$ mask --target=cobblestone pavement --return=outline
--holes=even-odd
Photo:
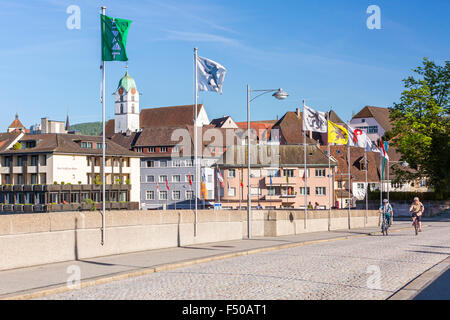
[[[423,272],[450,255],[450,222],[432,222],[419,236],[415,236],[412,229],[393,233],[389,237],[373,236],[311,245],[245,256],[187,267],[109,283],[46,297],[46,299],[209,299],[231,300],[240,299],[385,299]]]

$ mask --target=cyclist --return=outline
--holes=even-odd
[[[382,215],[383,218],[386,217],[386,220],[389,228],[391,225],[391,220],[393,216],[393,210],[391,205],[387,199],[384,199],[383,202],[383,206],[382,204],[379,210]]]
[[[413,227],[416,219],[417,219],[419,227],[419,232],[422,232],[421,225],[421,217],[424,211],[424,207],[422,203],[420,201],[418,197],[416,197],[415,196],[414,201],[411,206],[409,211],[412,215],[413,223]]]

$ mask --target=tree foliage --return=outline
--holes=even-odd
[[[417,77],[411,76],[403,80],[405,88],[400,98],[400,102],[393,105],[390,117],[394,129],[388,134],[394,138],[392,144],[402,154],[401,161],[406,161],[413,170],[395,169],[398,182],[411,181],[420,178],[427,178],[438,193],[449,190],[450,176],[450,137],[449,114],[450,62],[446,61],[444,66],[437,65],[425,57],[421,65],[413,71]]]

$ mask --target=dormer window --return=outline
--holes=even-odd
[[[366,119],[362,119],[361,122],[364,123],[366,122]]]

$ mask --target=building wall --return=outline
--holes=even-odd
[[[255,194],[251,196],[252,202],[252,206],[256,207],[258,204],[264,208],[276,207],[277,208],[283,207],[285,208],[290,207],[298,209],[305,207],[304,196],[300,191],[300,188],[305,186],[303,179],[304,168],[295,167],[285,167],[281,168],[270,168],[252,169],[251,173],[255,173],[260,177],[254,177],[250,179],[252,190],[257,194],[259,188],[260,195]],[[247,174],[247,168],[235,168],[236,176],[233,178],[229,176],[230,169],[225,169],[223,172],[225,187],[222,203],[223,207],[230,207],[235,208],[239,207],[240,198],[242,206],[246,207],[247,203],[247,187],[248,183]],[[310,190],[310,194],[307,197],[307,203],[311,202],[312,207],[317,202],[321,208],[329,208],[329,200],[330,192],[329,188],[328,167],[308,167],[309,175],[307,181],[307,186]],[[276,195],[268,195],[268,189],[270,186],[269,170],[274,170],[276,169],[278,173],[279,177],[272,177],[272,184],[277,190]],[[283,169],[289,169],[294,170],[294,176],[289,178],[289,183],[287,183],[286,176],[283,175]],[[325,170],[325,176],[321,177],[315,176],[315,169]],[[320,195],[316,193],[316,187],[321,187],[325,188],[325,195]],[[283,190],[289,187],[293,191],[292,195],[283,196]],[[228,189],[232,189],[236,190],[234,197],[229,194]],[[241,188],[240,183],[242,177],[244,188]]]
[[[141,165],[140,169],[141,175],[141,182],[140,199],[142,210],[148,210],[166,208],[167,206],[171,209],[174,208],[183,209],[193,208],[195,205],[195,199],[188,200],[187,196],[187,191],[194,191],[195,196],[195,167],[191,166],[187,167],[185,164],[189,158],[185,158],[175,159],[183,162],[184,166],[174,168],[172,158],[157,158],[147,157],[141,159]],[[214,200],[215,185],[214,181],[214,167],[212,167],[216,160],[212,159],[201,159],[201,175],[204,171],[206,178],[206,187],[209,197],[205,199],[207,204]],[[159,185],[159,191],[168,191],[168,200],[161,200],[156,186]],[[167,176],[170,190],[167,190],[165,181],[159,182],[159,177],[163,175]],[[147,200],[147,191],[154,191],[154,200]],[[180,199],[176,200],[173,196],[173,191],[180,191]],[[157,167],[147,167],[147,161],[154,161]],[[189,174],[193,176],[192,180],[193,186],[190,186],[189,181],[185,176]],[[173,176],[180,175],[180,182],[173,182]],[[160,161],[167,161],[167,167],[160,167]],[[154,182],[147,182],[147,176],[154,176]],[[198,203],[201,207],[203,203],[201,200]],[[200,190],[196,193],[200,196]]]
[[[378,128],[378,132],[376,133],[367,133],[368,136],[372,142],[377,142],[385,133],[385,129],[374,119],[376,118],[355,118],[350,121],[350,125],[354,128],[365,128],[366,133],[367,131],[367,127],[372,126],[377,126]],[[365,120],[365,122],[361,121]]]

